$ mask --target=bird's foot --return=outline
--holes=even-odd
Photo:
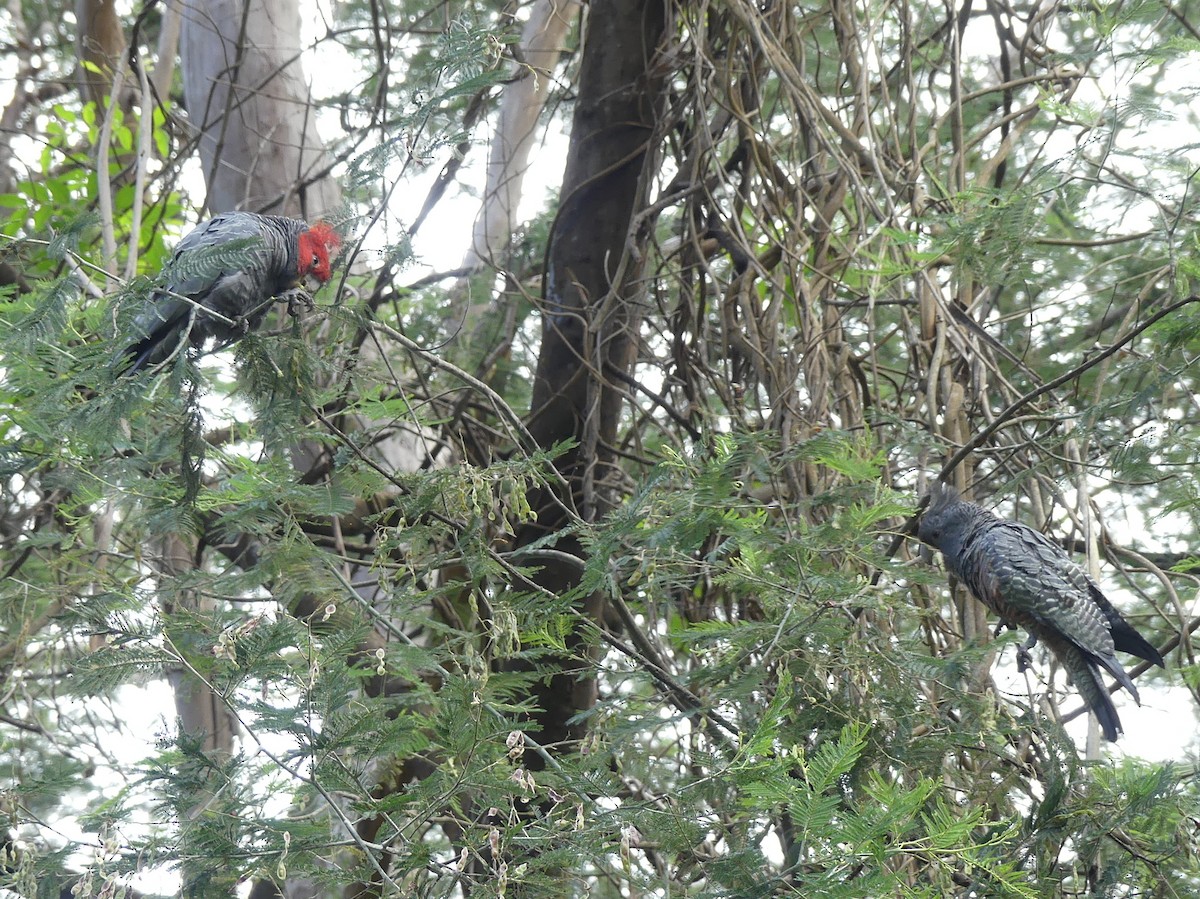
[[[296,287],[285,292],[278,298],[286,301],[289,315],[293,317],[298,317],[301,311],[312,312],[315,308],[315,303],[313,298],[307,291],[300,287]]]
[[[1018,672],[1023,674],[1031,667],[1032,658],[1030,653],[1023,644],[1017,648],[1017,666]]]
[[[1037,637],[1031,634],[1028,639],[1017,648],[1017,665],[1019,673],[1023,673],[1031,667],[1032,661],[1030,650],[1037,644]]]
[[[993,634],[993,639],[998,639],[1005,630],[1016,630],[1017,626],[1008,621],[1001,619],[996,625]]]

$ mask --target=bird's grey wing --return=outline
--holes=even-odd
[[[178,243],[166,267],[163,288],[154,290],[148,302],[133,320],[134,329],[142,339],[183,321],[194,307],[181,297],[194,297],[207,291],[221,275],[223,260],[203,258],[215,247],[222,241],[244,239],[248,242],[261,235],[253,225],[253,219],[244,222],[241,216],[218,216],[192,230]]]
[[[1039,623],[1065,633],[1084,650],[1110,656],[1114,648],[1105,612],[1091,598],[1088,576],[1056,545],[1034,529],[1015,522],[1004,522],[993,529],[985,551],[996,572],[999,588],[1011,602],[1016,603]]]
[[[1097,583],[1067,555],[1064,549],[1040,532],[1016,522],[1005,522],[1006,526],[1020,531],[1022,540],[1032,547],[1036,547],[1039,554],[1046,558],[1058,558],[1064,562],[1073,589],[1069,595],[1073,598],[1086,596],[1099,610],[1108,626],[1115,648],[1163,667],[1165,663],[1159,651],[1139,634],[1123,617],[1104,594]]]
[[[1018,606],[1025,618],[1020,622],[1045,642],[1053,634],[1060,635],[1104,667],[1137,699],[1139,693],[1115,656],[1115,645],[1108,618],[1101,606],[1094,601],[1090,589],[1091,581],[1083,570],[1071,560],[1061,548],[1035,530],[1017,522],[1004,522],[993,531],[987,550],[996,571],[998,588],[1010,605]]]
[[[205,334],[213,336],[222,343],[236,340],[244,336],[247,330],[256,327],[265,316],[272,303],[271,299],[258,297],[256,279],[245,271],[237,271],[219,278],[211,287],[204,298],[204,307],[220,316],[205,315],[200,320],[203,324]],[[255,298],[257,306],[247,307],[247,298]]]
[[[1158,649],[1141,635],[1120,613],[1107,598],[1093,579],[1087,577],[1089,595],[1101,610],[1108,622],[1114,643],[1116,649],[1150,662],[1164,668],[1165,661]]]
[[[232,241],[242,239],[262,239],[264,235],[264,224],[261,216],[245,213],[232,213],[217,216],[198,226],[188,233],[176,246],[175,255],[225,241]]]
[[[147,364],[155,364],[166,358],[178,343],[180,333],[188,328],[187,322],[193,312],[194,304],[179,296],[156,287],[132,321],[130,332],[131,342],[124,354],[133,359],[127,371],[138,371]],[[195,343],[203,337],[197,333],[189,336],[196,338]]]
[[[127,361],[122,367],[123,372],[132,373],[165,360],[178,347],[184,332],[188,332],[188,342],[197,344],[203,340],[202,330],[197,330],[197,323],[187,324],[193,308],[191,303],[156,289],[132,322],[131,341],[122,355]]]
[[[217,217],[190,232],[177,246],[167,267],[166,287],[171,292],[190,297],[195,297],[208,292],[226,273],[262,266],[262,257],[270,251],[264,245],[264,232],[259,217],[245,214],[236,214]]]

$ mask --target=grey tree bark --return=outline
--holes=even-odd
[[[300,61],[300,12],[296,0],[184,0],[181,39],[182,71],[189,118],[200,134],[200,151],[208,193],[206,207],[214,212],[242,209],[314,218],[338,206],[341,199],[337,184],[324,175],[325,153],[317,129],[307,82]]]
[[[496,264],[511,240],[516,210],[521,198],[531,150],[535,141],[537,124],[549,93],[552,75],[561,54],[564,39],[578,12],[578,0],[536,0],[532,6],[518,47],[519,63],[514,79],[505,86],[489,155],[483,205],[475,222],[471,244],[464,257],[462,268],[473,269],[485,264]]]
[[[326,153],[317,130],[311,95],[300,62],[299,3],[295,0],[185,0],[175,5],[180,18],[181,70],[189,119],[199,133],[199,148],[207,190],[204,208],[213,213],[240,209],[271,212],[315,220],[341,204],[340,186],[325,173]],[[233,750],[233,728],[222,725],[223,704],[203,682],[184,670],[172,677],[179,717],[184,728],[205,731],[204,749],[218,757]],[[311,883],[294,883],[296,895],[314,895]],[[169,71],[169,62],[160,60],[160,70]]]
[[[490,147],[482,203],[473,227],[472,241],[465,253],[460,268],[469,274],[456,282],[444,320],[453,324],[457,337],[456,353],[483,343],[485,353],[501,340],[511,339],[516,320],[505,311],[512,298],[484,288],[472,297],[472,281],[483,270],[502,271],[508,269],[507,257],[533,149],[538,133],[538,124],[546,104],[566,36],[579,15],[579,0],[534,0],[514,54],[517,60],[512,77],[503,88]]]

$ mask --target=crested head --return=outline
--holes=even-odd
[[[929,494],[931,501],[925,515],[940,513],[953,504],[960,501],[960,494],[955,488],[940,480],[935,480],[931,486]]]
[[[918,538],[923,542],[943,550],[949,545],[956,543],[962,539],[964,526],[975,517],[979,508],[962,500],[957,490],[940,481],[935,481],[930,490],[931,503],[923,514],[918,526]]]
[[[297,239],[298,247],[298,271],[301,277],[312,275],[323,284],[331,279],[331,259],[335,257],[342,242],[342,238],[333,227],[324,222],[316,222],[300,233]]]

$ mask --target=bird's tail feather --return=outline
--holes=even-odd
[[[1126,689],[1133,697],[1140,707],[1140,696],[1134,684],[1115,656],[1102,657],[1098,655],[1090,655],[1093,665],[1102,666],[1115,678],[1119,685]],[[1108,695],[1107,688],[1104,695]]]
[[[123,354],[123,363],[118,367],[117,376],[130,375],[134,374],[145,368],[158,349],[158,343],[148,338],[140,343],[135,345]]]
[[[1076,650],[1067,654],[1063,661],[1087,707],[1096,715],[1106,740],[1114,742],[1122,729],[1115,706],[1102,678],[1098,661],[1087,657]],[[1122,670],[1119,679],[1137,697],[1127,676]],[[1120,665],[1115,666],[1120,672]]]
[[[1090,596],[1103,612],[1109,626],[1115,648],[1120,651],[1130,654],[1164,668],[1166,662],[1156,647],[1148,641],[1129,624],[1112,605],[1097,585],[1089,577],[1088,582]]]
[[[1161,667],[1165,667],[1165,662],[1159,651],[1136,631],[1132,626],[1122,619],[1116,622],[1111,622],[1111,631],[1114,643],[1116,649],[1150,662]]]
[[[170,339],[174,336],[169,328],[161,328],[126,349],[122,356],[122,362],[118,364],[117,377],[134,374],[145,369],[159,364],[172,356],[177,345]]]

